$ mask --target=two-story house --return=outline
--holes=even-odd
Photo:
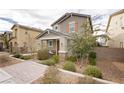
[[[37,36],[41,33],[43,32],[43,30],[36,28],[22,25],[18,24],[14,24],[11,29],[12,31],[12,39],[10,43],[11,51],[14,52],[21,51],[19,52],[25,53],[29,52],[33,52],[37,50],[36,37]]]
[[[4,34],[0,34],[0,51],[2,51],[4,47],[3,35]]]
[[[71,36],[70,38],[71,33],[76,33],[83,30],[83,29],[82,25],[87,22],[90,24],[91,30],[92,30],[91,16],[89,15],[84,14],[72,13],[67,13],[65,14],[57,20],[56,21],[51,24],[53,25],[51,25],[53,29],[51,30],[52,29],[47,29],[46,31],[41,34],[37,36],[37,39],[41,48],[47,48],[53,52],[56,52],[54,53],[59,54],[60,58],[63,59],[64,59],[66,55],[68,52],[68,46]]]
[[[11,31],[6,31],[0,34],[0,50],[4,50],[4,49],[8,51],[9,47],[9,43],[11,39],[12,33]]]
[[[108,23],[107,28],[106,30],[110,38],[107,42],[107,44],[109,47],[118,48],[124,48],[124,9],[121,10],[116,12],[111,15],[110,15]]]

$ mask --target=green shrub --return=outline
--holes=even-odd
[[[66,59],[67,61],[76,62],[76,57],[72,56],[70,56],[66,57]]]
[[[96,58],[89,58],[88,61],[89,59],[89,64],[92,65],[96,65]]]
[[[90,52],[88,58],[90,66],[91,65],[96,65],[96,53],[94,52]]]
[[[59,56],[57,55],[53,55],[51,59],[53,59],[55,62],[56,63],[60,62],[59,61]]]
[[[52,66],[50,66],[50,68],[49,66],[47,70],[46,70],[43,78],[42,81],[44,84],[58,84],[59,82],[59,78],[57,77],[59,72],[60,71],[56,68]]]
[[[30,55],[26,56],[22,56],[19,58],[26,60],[28,60],[32,58],[32,56]]]
[[[93,52],[93,51],[89,53],[89,58],[96,58],[96,52]]]
[[[43,50],[39,50],[37,53],[37,58],[40,60],[44,60],[48,59],[49,55],[48,57],[48,50],[46,49],[41,49]]]
[[[95,66],[88,65],[90,66],[87,66],[83,73],[83,74],[91,76],[98,78],[102,78],[102,74],[100,70]]]
[[[75,64],[71,62],[67,61],[67,63],[66,61],[63,67],[63,69],[70,71],[76,72],[74,71],[76,71]]]
[[[54,60],[50,59],[46,60],[45,60],[42,62],[40,63],[42,64],[50,66],[57,64],[56,63]]]
[[[20,58],[22,55],[19,53],[15,53],[13,56],[13,57],[18,58]]]

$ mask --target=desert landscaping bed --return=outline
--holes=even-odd
[[[124,83],[124,77],[123,79],[124,75],[123,69],[124,71],[122,64],[124,64],[124,63],[115,62],[97,61],[96,64],[97,62],[96,66],[101,70],[102,74],[102,79],[111,81],[120,83]],[[45,60],[38,60],[38,59],[36,56],[34,60],[34,58],[28,59],[38,63],[43,64],[46,62],[47,63],[46,65],[53,65],[57,67],[58,68],[64,69],[63,68],[63,64],[64,66],[65,62],[56,62],[58,63],[54,62],[53,63],[53,58],[49,58]],[[88,64],[84,62],[80,62],[80,64],[79,64],[75,62],[73,62],[74,65],[76,70],[75,71],[75,72],[80,73],[82,74],[85,69],[85,68]],[[16,64],[16,61],[17,60],[13,61],[10,65],[12,64]],[[56,56],[55,58],[57,58]],[[52,61],[52,64],[51,63]]]
[[[7,53],[0,52],[0,66],[1,68],[7,66],[8,66],[22,62],[22,61],[9,56],[9,54]]]
[[[124,71],[123,73],[124,68],[122,68],[124,65],[124,63],[122,62],[118,62],[104,61],[98,61],[97,64],[98,68],[99,67],[103,74],[103,79],[113,81],[113,82],[124,83]]]

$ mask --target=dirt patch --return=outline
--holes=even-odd
[[[122,62],[113,62],[113,63],[120,71],[124,71],[124,63]]]
[[[97,64],[98,68],[99,67],[103,74],[103,79],[113,81],[113,82],[124,83],[124,69],[122,65],[122,64],[118,63],[120,62],[103,61],[98,61]],[[123,66],[124,64],[123,62]]]
[[[0,65],[1,68],[7,66],[15,64],[22,62],[22,61],[17,60],[12,58],[9,58],[9,60],[5,62],[1,62]]]

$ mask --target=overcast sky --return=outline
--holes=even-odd
[[[10,29],[14,23],[25,24],[23,25],[31,26],[43,29],[43,30],[47,28],[50,28],[50,25],[56,20],[60,17],[67,12],[74,12],[84,14],[88,14],[92,16],[97,15],[104,15],[102,21],[102,23],[106,25],[107,24],[109,15],[113,13],[114,12],[119,11],[116,9],[107,9],[103,10],[93,9],[71,9],[67,10],[69,9],[53,10],[39,10],[33,9],[35,10],[28,9],[30,10],[26,9],[12,9],[14,10],[10,9],[12,10],[0,10],[0,31],[9,30],[10,30]]]

